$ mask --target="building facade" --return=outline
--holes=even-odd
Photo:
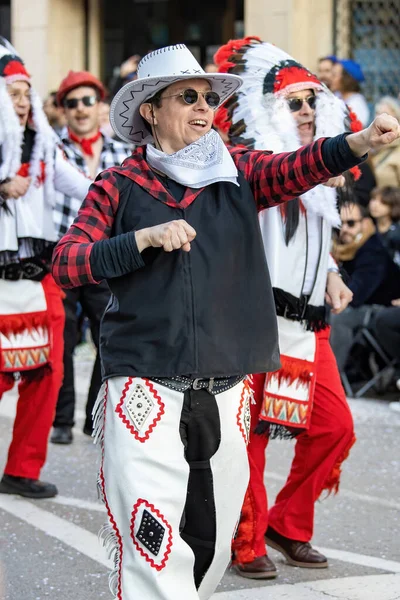
[[[342,58],[349,56],[361,64],[363,69],[366,80],[363,86],[363,91],[370,103],[376,102],[382,95],[398,96],[400,91],[400,0],[334,0],[334,15],[333,52]]]
[[[0,0],[0,35],[8,36],[26,61],[37,88],[43,96],[56,87],[70,69],[88,69],[108,83],[124,60],[134,54],[142,55],[155,48],[179,42],[186,43],[203,64],[210,61],[216,48],[230,38],[246,35],[256,35],[283,48],[311,69],[316,69],[318,58],[335,52],[339,57],[352,57],[362,64],[367,78],[364,91],[371,103],[384,94],[397,95],[399,91],[400,67],[400,0],[279,0],[204,0],[200,1],[157,0]]]

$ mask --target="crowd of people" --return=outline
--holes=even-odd
[[[383,365],[369,346],[358,348],[355,354],[351,354],[358,330],[363,326],[367,327],[386,353],[388,359],[400,360],[400,282],[399,277],[400,221],[400,143],[398,139],[387,147],[371,153],[368,159],[361,167],[361,178],[354,183],[350,204],[341,208],[341,228],[334,241],[333,255],[343,269],[347,283],[354,295],[351,305],[340,315],[332,315],[331,323],[332,327],[331,342],[340,370],[354,380],[360,380],[376,374]],[[376,102],[372,115],[360,86],[365,79],[361,67],[356,61],[339,59],[334,56],[327,56],[319,60],[318,71],[320,78],[334,94],[343,99],[364,125],[368,124],[373,116],[388,114],[400,122],[400,98],[384,96]],[[389,379],[385,383],[385,388],[398,381],[398,370],[395,366],[389,373]],[[400,402],[394,402],[389,405],[393,410],[400,411]]]
[[[96,352],[87,400],[83,432],[102,444],[99,486],[111,522],[103,537],[117,558],[111,582],[114,593],[125,600],[138,596],[164,600],[174,599],[178,580],[184,599],[210,598],[231,558],[239,576],[264,580],[278,576],[265,544],[280,551],[291,565],[308,568],[327,568],[328,559],[312,547],[314,505],[323,490],[338,491],[341,468],[356,438],[341,379],[361,376],[366,367],[374,374],[381,367],[370,347],[353,352],[359,327],[367,327],[390,359],[400,360],[400,107],[399,99],[383,96],[372,115],[360,87],[365,78],[359,63],[329,55],[320,59],[316,76],[279,48],[249,36],[224,45],[204,70],[183,44],[125,60],[107,89],[92,73],[70,71],[41,104],[22,59],[7,41],[0,46],[0,396],[18,383],[18,408],[0,492],[45,499],[57,495],[56,485],[39,480],[49,437],[55,444],[72,444],[75,421],[74,357],[82,316],[87,318]],[[276,437],[296,439],[295,455],[288,479],[270,511],[263,479],[267,442]]]

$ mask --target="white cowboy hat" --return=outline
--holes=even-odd
[[[112,126],[118,137],[130,143],[141,145],[151,142],[153,138],[139,112],[140,105],[153,96],[160,90],[177,81],[188,79],[205,79],[210,82],[212,88],[220,97],[219,106],[238,90],[242,84],[242,78],[233,74],[219,73],[206,73],[189,50],[183,43],[155,50],[143,57],[138,66],[138,78],[122,87],[115,96],[112,102],[110,110],[110,119]]]

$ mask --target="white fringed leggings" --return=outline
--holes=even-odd
[[[101,531],[104,541],[114,555],[115,568],[110,577],[110,587],[118,600],[205,600],[211,598],[231,558],[231,545],[249,478],[249,472],[246,448],[250,424],[249,389],[244,381],[228,390],[214,395],[205,390],[175,391],[147,379],[117,377],[108,380],[102,387],[95,409],[95,435],[102,445],[102,461],[99,474],[99,488],[107,509],[109,524]]]

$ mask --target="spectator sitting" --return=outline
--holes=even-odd
[[[400,187],[400,140],[397,140],[384,149],[372,155],[372,159],[374,167],[377,183],[380,187],[385,186],[391,186]],[[395,117],[400,123],[400,102],[394,98],[389,96],[385,96],[376,104],[375,111],[376,115],[386,113]]]
[[[344,60],[338,59],[332,68],[331,90],[344,100],[345,102],[356,115],[364,127],[368,126],[370,122],[370,111],[365,98],[361,93],[360,83],[365,80],[361,67],[358,63],[352,60]]]
[[[54,91],[49,93],[43,104],[43,109],[46,116],[50,125],[60,138],[65,132],[66,125],[66,121],[64,113],[61,107],[58,106],[56,99],[56,92]]]
[[[400,217],[400,188],[387,186],[382,188],[377,187],[372,191],[369,207],[369,211],[376,224],[378,233],[383,244],[396,264],[400,266],[400,225],[399,221]]]
[[[337,62],[337,57],[330,55],[320,58],[318,62],[317,73],[318,79],[326,85],[329,89],[331,88],[332,76],[333,65]]]
[[[334,247],[333,256],[343,266],[349,277],[347,284],[353,293],[353,300],[351,304],[345,311],[338,315],[331,315],[331,343],[340,371],[344,370],[345,364],[353,342],[354,331],[362,325],[369,314],[378,312],[380,306],[390,306],[392,300],[400,296],[400,270],[394,263],[382,243],[371,221],[366,218],[366,211],[362,206],[355,204],[350,204],[341,209],[342,226],[339,238],[339,243]],[[370,306],[378,304],[378,310]]]

